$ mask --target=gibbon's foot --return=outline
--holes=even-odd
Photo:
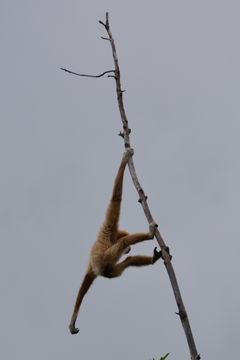
[[[162,257],[162,253],[161,249],[159,252],[157,249],[157,247],[155,247],[153,253],[153,261],[152,259],[153,263],[153,264],[159,259]]]
[[[69,325],[69,329],[72,335],[73,334],[77,334],[79,331],[79,329],[74,326],[76,325],[71,324]]]
[[[158,226],[158,224],[154,221],[150,223],[149,226],[149,233],[151,237],[152,240],[155,234],[155,231]]]
[[[134,155],[134,150],[133,148],[129,148],[124,152],[123,156],[123,160],[127,162],[128,161],[130,157]]]

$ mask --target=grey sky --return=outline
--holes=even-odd
[[[174,313],[177,309],[164,265],[160,262],[153,267],[127,270],[121,278],[113,280],[98,278],[85,299],[78,321],[80,333],[72,337],[67,330],[76,294],[85,270],[89,250],[95,238],[108,202],[115,173],[123,152],[123,143],[117,135],[121,127],[112,79],[90,79],[74,77],[58,70],[63,66],[75,71],[96,74],[113,68],[109,44],[99,38],[105,31],[98,23],[108,9],[120,61],[126,108],[132,133],[131,138],[135,153],[134,160],[140,181],[149,199],[150,208],[173,255],[173,261],[198,349],[204,359],[237,358],[239,351],[239,256],[240,252],[239,237],[240,172],[239,159],[239,89],[240,79],[239,22],[240,2],[230,0],[120,1],[10,1],[2,0],[0,6],[1,80],[0,90],[1,110],[0,154],[1,158],[1,256],[0,260],[1,280],[1,358],[5,360],[80,359],[129,359],[147,360],[171,352],[170,360],[189,359],[188,349],[180,321]],[[147,230],[147,224],[127,170],[125,180],[122,227],[132,232]],[[156,241],[136,246],[132,253],[151,254]]]

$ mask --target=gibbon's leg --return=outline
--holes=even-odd
[[[130,148],[126,150],[126,151],[123,155],[123,157],[119,168],[115,179],[112,195],[106,214],[105,219],[103,226],[103,228],[105,227],[110,228],[112,233],[115,235],[117,230],[118,222],[120,214],[120,208],[122,197],[123,178],[125,169],[129,159],[134,153],[133,149]]]
[[[153,256],[140,256],[142,255],[135,256],[130,256],[128,257],[123,261],[111,267],[106,267],[106,269],[104,275],[106,277],[113,278],[111,277],[116,277],[120,276],[125,269],[130,266],[134,266],[138,267],[143,266],[154,264],[156,261],[162,257],[162,253],[161,251],[157,251],[157,248],[154,248]]]
[[[119,239],[127,235],[128,235],[130,234],[126,231],[122,230],[118,230],[117,233],[117,241],[118,243]],[[130,252],[131,251],[131,247],[129,245],[124,252],[124,254],[126,254]]]
[[[117,241],[117,243],[116,243],[106,250],[103,256],[104,262],[106,264],[116,264],[116,263],[123,254],[128,252],[130,246],[139,242],[141,242],[147,240],[153,239],[155,231],[157,225],[155,222],[151,222],[149,226],[149,232],[147,233],[139,233],[131,234],[124,236]]]
[[[71,334],[77,334],[79,331],[79,329],[75,327],[75,324],[83,298],[93,282],[97,276],[96,275],[91,268],[90,266],[83,280],[80,288],[78,293],[74,309],[70,323],[69,328]]]
[[[129,234],[125,236],[124,236],[118,240],[119,247],[127,247],[134,244],[147,240],[149,240],[153,239],[155,232],[155,230],[158,226],[154,221],[153,222],[149,224],[149,232],[147,233],[139,233]]]
[[[117,240],[118,240],[123,237],[127,235],[128,235],[130,234],[126,231],[124,230],[118,230],[117,233]]]

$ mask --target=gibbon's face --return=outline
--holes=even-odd
[[[124,253],[124,254],[128,254],[130,252],[131,248],[130,246],[129,246]]]

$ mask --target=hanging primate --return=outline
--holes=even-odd
[[[74,326],[77,318],[80,306],[84,296],[97,276],[103,276],[109,278],[119,277],[125,269],[130,266],[140,266],[153,264],[162,256],[162,252],[155,248],[152,256],[128,256],[123,262],[118,262],[121,256],[129,252],[130,250],[130,245],[141,242],[145,240],[153,239],[156,226],[157,226],[155,222],[150,223],[148,233],[142,233],[128,234],[128,232],[118,229],[118,225],[119,219],[122,194],[122,190],[124,171],[129,159],[134,154],[133,149],[129,148],[124,154],[116,176],[111,200],[106,213],[105,220],[99,232],[98,237],[91,250],[88,268],[78,293],[73,313],[69,327],[71,333],[75,334],[79,332],[79,329]]]

